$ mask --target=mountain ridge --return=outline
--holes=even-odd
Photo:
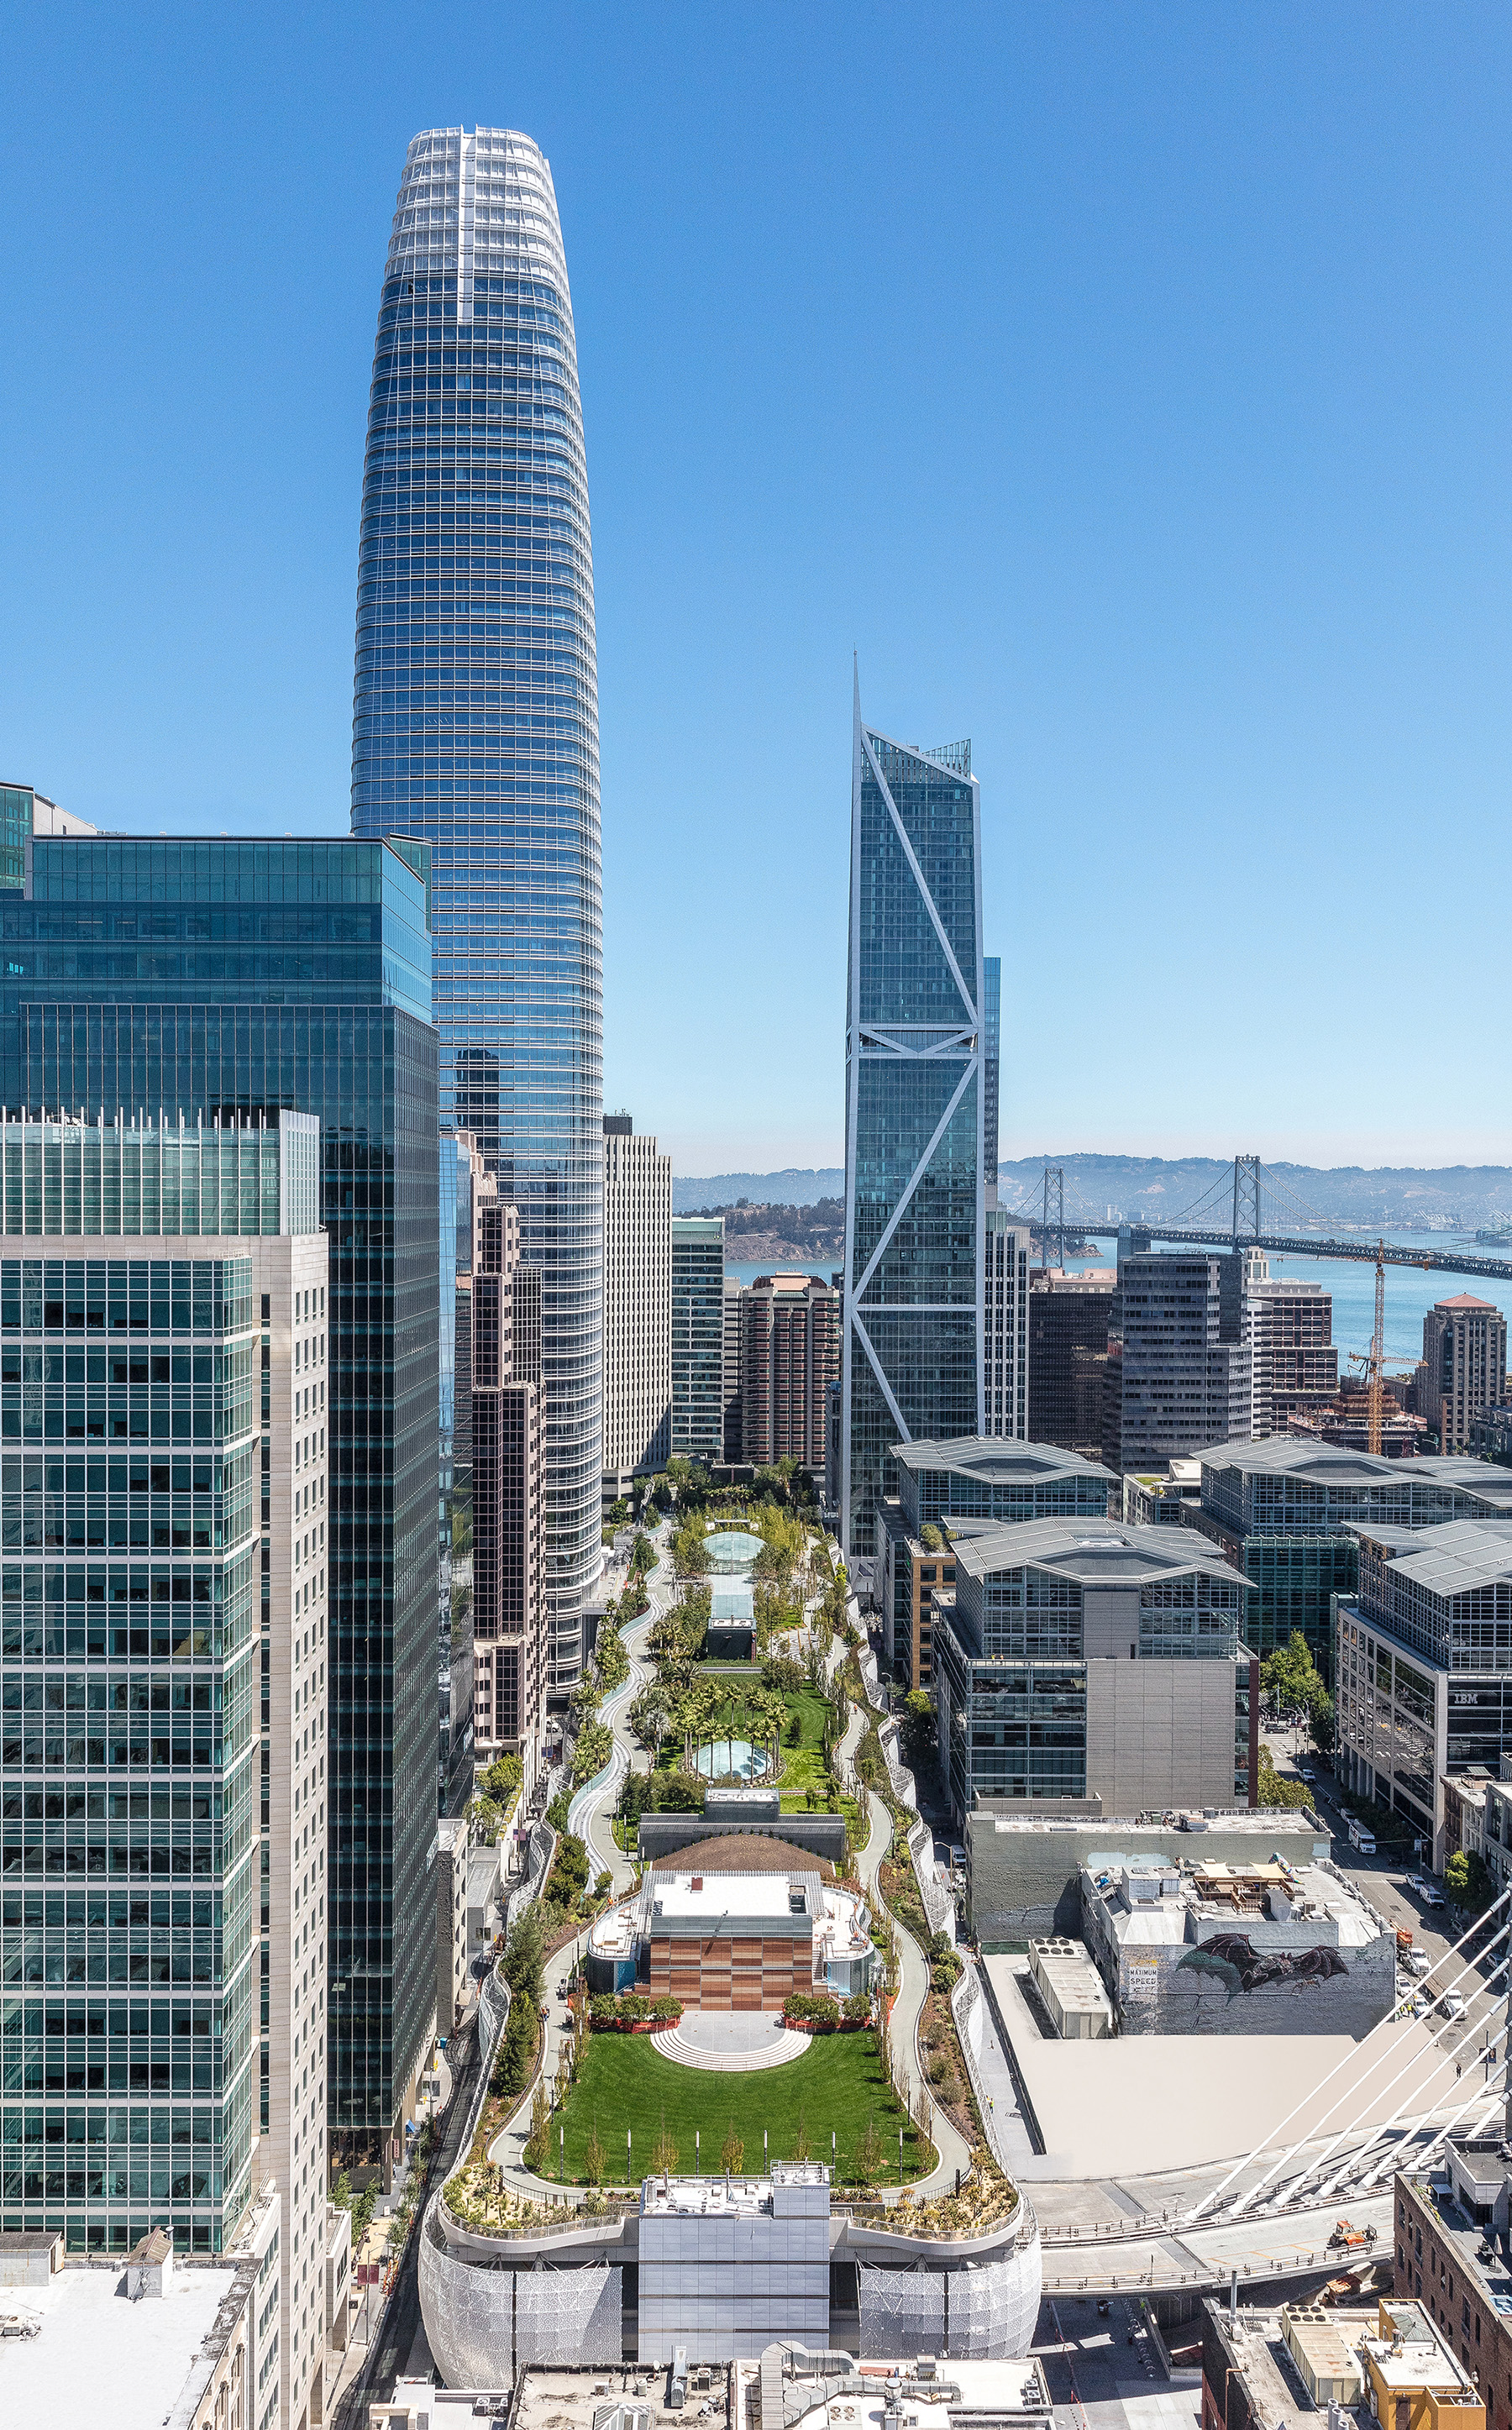
[[[1440,1167],[1346,1165],[1331,1169],[1280,1161],[1262,1170],[1262,1226],[1266,1229],[1304,1229],[1309,1216],[1321,1222],[1401,1229],[1473,1231],[1512,1214],[1512,1166],[1461,1164]],[[1205,1199],[1212,1209],[1232,1173],[1232,1162],[1210,1157],[1167,1157],[1105,1155],[1095,1151],[1060,1151],[999,1162],[999,1190],[1002,1203],[1030,1214],[1038,1210],[1045,1164],[1064,1169],[1068,1222],[1077,1213],[1087,1220],[1171,1218]],[[844,1193],[843,1169],[831,1167],[673,1177],[673,1211],[733,1207],[742,1198],[755,1205],[800,1207]]]

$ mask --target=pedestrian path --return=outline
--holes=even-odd
[[[899,1965],[899,1983],[890,2017],[890,2036],[894,2053],[902,2056],[916,2086],[927,2087],[918,2039],[918,2027],[929,1989],[929,1971],[922,1950],[904,1926],[892,1918]],[[972,2164],[971,2147],[939,2106],[932,2102],[931,2134],[939,2156],[936,2170],[913,2189],[921,2200],[955,2189],[957,2173],[964,2177]],[[878,1871],[891,1844],[891,1817],[878,1793],[866,1789],[870,1829],[868,1840],[857,1860],[861,1882],[875,1911],[886,1910],[877,1881]]]

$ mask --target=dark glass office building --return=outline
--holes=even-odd
[[[863,724],[857,692],[855,708],[846,1096],[846,1246],[839,1532],[847,1553],[872,1555],[880,1502],[898,1491],[891,1445],[916,1438],[953,1439],[985,1432],[982,1377],[986,976],[981,947],[980,811],[968,742],[929,753],[895,743]]]
[[[550,167],[528,136],[507,130],[448,128],[420,133],[408,146],[382,285],[367,438],[357,614],[353,777],[354,832],[423,838],[432,853],[435,993],[442,1119],[470,1133],[521,1216],[523,1256],[541,1272],[549,1687],[564,1696],[581,1667],[581,1607],[602,1567],[602,919],[595,630],[588,488],[571,295]]]
[[[29,895],[0,891],[0,1100],[9,1111],[124,1107],[197,1116],[305,1111],[321,1120],[323,1214],[330,1255],[329,1491],[331,1504],[329,1742],[328,2070],[332,2155],[384,2157],[428,2038],[435,1989],[434,1894],[426,1865],[436,1828],[437,1737],[438,1150],[436,1036],[429,1020],[430,954],[424,848],[351,841],[36,840]]]

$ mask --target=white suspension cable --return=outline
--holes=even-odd
[[[1342,2128],[1337,2132],[1322,2153],[1312,2159],[1268,2207],[1275,2207],[1286,2201],[1295,2199],[1303,2187],[1321,2170],[1325,2169],[1335,2150],[1364,2123],[1364,2108],[1389,2092],[1405,2076],[1412,2075],[1453,2029],[1455,2020],[1446,2015],[1441,2025],[1430,2034],[1427,2047],[1415,2052],[1401,2069],[1371,2095]],[[1467,1975],[1475,1971],[1474,1961],[1469,1961],[1458,1976],[1440,1992],[1439,2001],[1446,2000]],[[1406,2105],[1405,2097],[1391,2119],[1369,2137],[1365,2149],[1398,2122]],[[1486,1980],[1487,1990],[1507,1969],[1505,1956]],[[1487,1945],[1485,1956],[1512,1929],[1511,1918]],[[1330,2189],[1326,2186],[1321,2189],[1320,2198],[1325,2197]],[[1398,2022],[1395,2009],[1391,2022]]]
[[[1361,2044],[1338,2061],[1283,2117],[1265,2142],[1259,2143],[1232,2166],[1221,2181],[1184,2216],[1182,2224],[1192,2225],[1224,2195],[1232,2184],[1254,2164],[1260,2153],[1293,2122],[1342,2070],[1352,2067],[1371,2041],[1395,2022],[1395,2002],[1391,2016],[1381,2020]],[[1302,2150],[1306,2138],[1302,2138],[1280,2156],[1254,2188],[1238,2201],[1233,2215],[1237,2217],[1258,2191]],[[1494,1913],[1512,1897],[1512,1886],[1508,1886],[1445,1956],[1454,1957]],[[1365,2073],[1373,2072],[1374,2066],[1384,2063],[1389,2053],[1383,2049],[1381,2056]]]
[[[1362,2147],[1352,2155],[1349,2166],[1356,2166],[1372,2146],[1391,2132],[1400,2122],[1411,2095],[1405,2095],[1390,2117],[1369,2134]],[[1384,2095],[1405,2076],[1413,2073],[1422,2059],[1437,2049],[1456,2021],[1446,2017],[1444,2024],[1431,2037],[1427,2051],[1417,2054],[1381,2090]],[[1324,2154],[1309,2167],[1296,2182],[1300,2186],[1326,2166],[1333,2150],[1362,2122],[1360,2112]],[[1506,1972],[1507,1960],[1504,1956],[1485,1984],[1487,1990]],[[1344,2171],[1339,2170],[1333,2178],[1319,2189],[1319,2199],[1325,2199],[1334,2190]]]

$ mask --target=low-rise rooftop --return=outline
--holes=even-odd
[[[1041,1485],[1055,1478],[1080,1476],[1116,1483],[1111,1471],[1073,1451],[1037,1442],[1015,1443],[994,1436],[934,1440],[922,1439],[890,1446],[892,1457],[912,1472],[955,1472],[991,1485]]]
[[[1149,1860],[1113,1856],[1082,1867],[1084,1892],[1100,1903],[1108,1929],[1119,1942],[1177,1943],[1213,1924],[1259,1918],[1281,1923],[1306,1923],[1322,1942],[1340,1948],[1371,1947],[1387,1928],[1346,1878],[1321,1861],[1294,1867],[1278,1858],[1244,1866],[1190,1861]]]
[[[3,2309],[25,2323],[37,2323],[0,2338],[0,2419],[9,2430],[58,2430],[58,2425],[107,2422],[110,2430],[163,2430],[186,2392],[202,2349],[213,2338],[222,2307],[235,2296],[239,2272],[234,2266],[182,2265],[173,2272],[166,2293],[134,2302],[125,2299],[125,2268],[119,2262],[103,2267],[73,2260],[45,2283],[5,2290]]]
[[[658,1922],[696,1921],[714,1925],[726,1916],[763,1921],[805,1914],[812,1921],[821,1908],[821,1885],[818,1872],[789,1867],[782,1872],[770,1871],[703,1872],[657,1868],[652,1877],[650,1921],[653,1931]]]
[[[1055,1519],[989,1527],[958,1541],[955,1547],[957,1568],[977,1580],[1004,1571],[1033,1567],[1084,1585],[1132,1585],[1200,1574],[1243,1584],[1240,1574],[1207,1540],[1188,1529],[1079,1519]]]
[[[753,2177],[702,2176],[652,2176],[642,2182],[640,2209],[643,2217],[690,2216],[707,2218],[724,2218],[771,2212],[776,2200],[795,2192],[811,2200],[822,2195],[827,2208],[831,2171],[826,2165],[809,2162],[775,2163],[768,2175]]]

